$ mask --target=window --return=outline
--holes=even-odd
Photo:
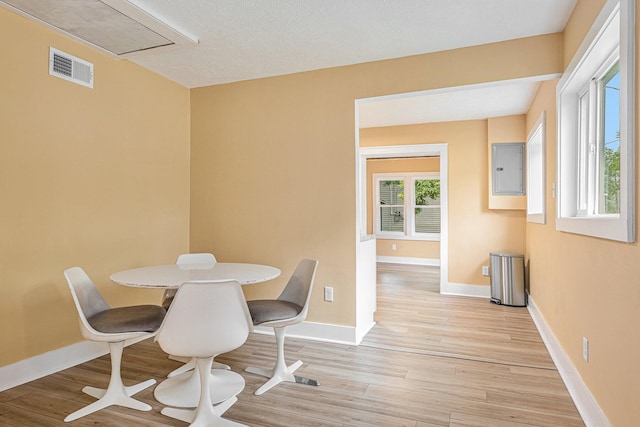
[[[423,173],[419,174],[374,174],[375,197],[374,216],[376,227],[376,236],[380,238],[427,240],[439,240],[440,232],[440,181],[438,173]]]
[[[405,227],[404,219],[405,215],[404,206],[404,183],[403,179],[391,179],[379,180],[377,187],[379,194],[378,202],[379,204],[379,231],[391,233],[404,233]]]
[[[620,213],[619,197],[620,193],[620,107],[620,79],[619,62],[616,57],[616,61],[612,64],[605,63],[605,70],[603,75],[597,76],[589,82],[583,92],[579,95],[578,116],[578,185],[577,216],[588,216]]]
[[[546,155],[546,114],[544,111],[534,125],[527,140],[527,217],[528,222],[533,222],[542,224],[546,224],[546,195],[545,191],[546,177],[545,159]]]
[[[609,0],[604,7],[558,85],[558,215],[556,224],[557,230],[628,242],[635,241],[634,216],[634,36],[634,0]]]

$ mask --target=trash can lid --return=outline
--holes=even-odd
[[[500,251],[496,252],[492,252],[491,251],[490,256],[494,256],[513,257],[519,257],[523,258],[525,256],[522,254],[513,252],[505,251]]]

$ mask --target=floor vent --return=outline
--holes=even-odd
[[[50,47],[49,62],[49,74],[93,89],[93,64],[63,52],[54,48]]]

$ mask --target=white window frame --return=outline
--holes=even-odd
[[[635,161],[634,138],[635,60],[635,0],[608,0],[559,82],[557,92],[558,122],[557,209],[556,230],[625,242],[635,242]],[[601,77],[605,68],[610,66],[619,58],[620,65],[620,214],[596,215],[589,207],[589,190],[594,187],[593,175],[588,172],[589,162],[579,144],[582,134],[579,125],[582,104],[583,121],[586,108],[595,108],[593,97],[581,101],[583,95],[589,91],[593,80]]]
[[[407,229],[407,210],[406,183],[405,176],[401,174],[389,174],[385,173],[383,174],[373,174],[374,207],[373,210],[375,227],[374,232],[377,238],[401,239],[405,237]],[[394,181],[396,180],[401,181],[405,181],[405,199],[402,205],[404,210],[403,223],[403,232],[389,231],[381,231],[382,224],[381,223],[382,219],[380,213],[381,204],[380,189],[380,181]],[[385,205],[388,206],[396,206],[394,205]]]
[[[419,233],[415,232],[415,208],[420,206],[415,206],[415,197],[414,192],[416,180],[425,179],[440,180],[440,176],[439,172],[424,172],[420,173],[377,173],[373,174],[373,189],[374,195],[373,199],[374,233],[377,239],[413,240],[434,241],[440,241],[440,233]],[[391,180],[400,180],[404,181],[405,194],[404,201],[404,232],[399,232],[381,231],[380,200],[380,193],[379,191],[380,181],[388,181]],[[442,226],[442,220],[440,225]]]
[[[533,223],[546,224],[546,111],[543,111],[532,128],[528,136],[527,141],[527,221]]]

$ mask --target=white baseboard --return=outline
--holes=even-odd
[[[102,356],[108,352],[108,345],[103,343],[84,341],[59,349],[47,352],[0,368],[0,392],[8,389],[37,379],[60,371],[95,358]]]
[[[365,324],[361,325],[355,328],[355,342],[352,344],[359,345],[369,331],[375,326],[376,322],[371,319],[370,321]]]
[[[440,259],[435,259],[412,257],[406,257],[384,256],[377,256],[376,259],[377,262],[387,263],[404,264],[417,265],[436,266],[440,266]]]
[[[445,289],[441,289],[441,294],[450,295],[473,297],[484,298],[490,298],[491,294],[490,286],[460,284],[448,282]]]
[[[287,327],[286,335],[292,337],[301,338],[318,341],[352,345],[357,345],[358,341],[355,327],[344,326],[311,322],[303,322],[299,324]],[[258,326],[253,329],[257,333],[273,335],[273,328],[269,327]]]
[[[565,352],[546,322],[543,315],[538,309],[530,295],[528,301],[528,309],[535,324],[575,404],[587,427],[611,427],[611,425],[595,399],[582,379],[578,371],[567,354]]]
[[[106,343],[87,341],[83,341],[78,343],[55,350],[44,353],[0,368],[0,392],[52,374],[102,356],[109,352],[108,344]],[[128,340],[124,345],[131,345],[144,339]]]

